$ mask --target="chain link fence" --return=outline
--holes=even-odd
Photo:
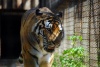
[[[58,8],[65,7],[64,12],[64,22],[65,38],[63,42],[62,41],[63,46],[61,46],[59,50],[60,52],[64,50],[61,49],[67,49],[73,46],[70,45],[71,42],[68,40],[68,36],[75,35],[73,34],[81,35],[83,37],[83,41],[81,43],[82,47],[83,45],[85,49],[87,55],[85,61],[87,67],[100,67],[100,1],[98,0],[84,0],[86,1],[81,0],[75,1],[77,0],[71,0],[68,2],[66,2],[66,6],[62,6]]]

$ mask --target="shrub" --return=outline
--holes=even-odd
[[[82,36],[78,36],[74,35],[67,38],[72,41],[71,44],[73,47],[69,49],[64,50],[61,55],[56,54],[55,57],[53,65],[53,67],[86,67],[84,63],[85,56],[84,49],[82,46],[78,46],[77,48],[77,41],[82,41]]]
[[[85,58],[84,52],[84,48],[82,47],[73,47],[75,48],[71,48],[63,51],[62,55],[60,56],[60,60],[62,67],[85,67],[84,62],[84,56]]]

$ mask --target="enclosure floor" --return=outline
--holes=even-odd
[[[23,64],[21,64],[15,59],[0,59],[0,67],[23,67]]]

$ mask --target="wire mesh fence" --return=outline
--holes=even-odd
[[[100,3],[99,5],[100,1],[98,0],[89,0],[81,1],[83,0],[78,0],[77,5],[75,0],[72,0],[73,3],[70,2],[70,0],[68,4],[66,1],[66,6],[68,7],[64,9],[64,30],[66,31],[65,33],[65,37],[64,42],[61,43],[65,45],[59,48],[62,48],[58,51],[62,50],[63,47],[65,49],[66,49],[71,47],[70,43],[72,43],[66,38],[69,38],[67,37],[75,34],[84,36],[83,37],[83,41],[81,43],[82,47],[83,45],[87,54],[85,61],[85,62],[87,66],[88,67],[99,67],[100,65],[100,11],[99,7],[100,9]],[[64,5],[63,7],[65,7]]]

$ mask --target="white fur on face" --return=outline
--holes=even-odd
[[[59,29],[62,30],[62,26],[60,25],[58,25]]]
[[[52,23],[51,25],[50,22],[49,23],[47,19],[45,23],[45,28],[51,28],[52,27]]]

